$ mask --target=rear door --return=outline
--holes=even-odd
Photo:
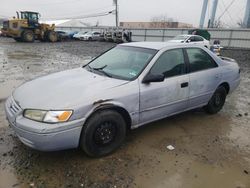
[[[184,110],[188,107],[189,83],[189,77],[186,73],[186,65],[184,57],[183,49],[173,49],[165,52],[161,55],[152,67],[149,73],[157,75],[162,74],[165,76],[165,80],[163,82],[149,83],[140,83],[140,123],[146,123],[155,120],[160,119],[175,113],[180,112]]]
[[[207,52],[202,49],[197,47],[197,48],[193,47],[195,48],[185,48],[185,53],[189,63],[190,80],[189,101],[189,108],[197,107],[201,106],[206,105],[220,82],[221,78],[222,74],[221,76],[217,63],[214,60]]]

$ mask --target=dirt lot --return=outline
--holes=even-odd
[[[17,43],[9,39],[0,39],[0,188],[17,187],[101,187],[144,187],[169,187],[206,188],[210,187],[243,188],[250,188],[250,55],[250,51],[242,50],[224,50],[223,55],[237,59],[242,69],[242,81],[240,87],[228,98],[224,108],[219,114],[211,116],[199,109],[159,121],[142,127],[131,132],[122,147],[112,155],[98,159],[90,159],[82,152],[78,150],[71,150],[45,153],[32,150],[21,144],[13,132],[8,126],[4,112],[4,101],[14,88],[25,81],[54,72],[81,66],[86,60],[110,48],[114,44],[94,42],[69,42],[52,44],[48,43],[35,43],[31,44]],[[176,148],[170,152],[166,147],[171,144]]]

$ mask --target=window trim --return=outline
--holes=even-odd
[[[155,64],[163,54],[169,51],[177,50],[181,50],[183,55],[185,70],[185,72],[183,74],[179,75],[178,75],[167,77],[166,76],[164,80],[171,78],[177,77],[181,76],[186,75],[189,73],[188,70],[188,62],[186,61],[185,52],[183,48],[172,48],[174,49],[170,49],[166,50],[160,54],[160,56],[155,60],[154,64],[153,64],[148,72],[144,77],[145,77],[149,74],[151,74],[151,71]]]
[[[196,47],[190,47],[182,49],[184,50],[185,58],[186,56],[187,67],[188,67],[187,69],[189,74],[200,72],[212,69],[218,68],[219,66],[212,56],[209,55],[211,54],[209,54],[204,50],[202,48]],[[199,70],[191,72],[190,66],[191,66],[189,59],[188,52],[187,54],[187,49],[197,49],[201,50],[209,56],[215,64],[217,66],[215,67],[209,68],[201,70]]]

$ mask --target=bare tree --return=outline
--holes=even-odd
[[[225,27],[225,24],[220,20],[215,20],[213,26],[213,28],[221,28]]]
[[[237,25],[242,28],[245,28],[246,27],[242,19],[241,19],[237,21]]]
[[[156,16],[152,17],[150,21],[151,21],[151,27],[157,28],[168,27],[174,27],[174,23],[178,22],[172,18],[167,16],[168,15],[158,15],[160,16]]]

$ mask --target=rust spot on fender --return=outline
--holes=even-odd
[[[102,100],[103,99],[96,101],[92,104],[95,105],[99,105],[105,102],[112,101],[112,99],[108,99]]]

